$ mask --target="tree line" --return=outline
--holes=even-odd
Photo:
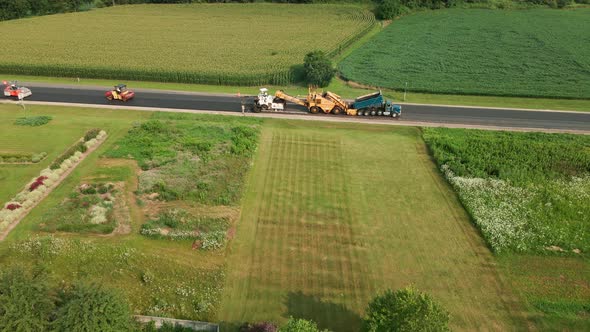
[[[73,12],[86,10],[96,7],[103,7],[117,5],[149,3],[171,4],[176,3],[245,3],[260,2],[260,0],[0,0],[0,21],[15,19],[31,16],[37,16],[60,13]],[[378,19],[391,19],[417,9],[437,9],[454,7],[464,4],[492,4],[491,0],[372,0],[375,4],[375,13]],[[522,0],[518,3],[525,3],[533,5],[543,5],[555,8],[562,8],[574,3],[590,4],[590,0]],[[265,0],[265,2],[280,3],[329,3],[338,1],[332,0]],[[510,0],[505,0],[508,4]]]
[[[0,21],[15,19],[31,16],[37,16],[60,13],[83,11],[95,7],[100,7],[129,4],[152,3],[226,3],[234,2],[235,3],[245,3],[254,2],[254,0],[0,0]],[[267,2],[286,3],[302,3],[323,2],[316,0],[272,0]]]

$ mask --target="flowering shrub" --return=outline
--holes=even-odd
[[[46,176],[42,175],[35,179],[29,186],[29,191],[33,191],[40,187],[44,185],[44,181],[49,178]]]
[[[11,211],[15,210],[22,207],[21,206],[21,205],[17,203],[10,203],[6,205],[6,209],[11,210]]]

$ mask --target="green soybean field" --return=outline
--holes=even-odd
[[[118,79],[211,84],[251,85],[268,84],[286,85],[297,78],[297,66],[302,63],[306,53],[320,49],[333,56],[376,25],[373,14],[356,6],[346,5],[315,5],[301,6],[285,4],[183,4],[179,5],[140,5],[118,6],[77,13],[62,14],[0,22],[2,31],[18,31],[18,36],[5,45],[0,63],[0,72],[9,74]]]
[[[536,9],[526,10],[499,10],[457,9],[423,12],[407,16],[395,21],[361,48],[356,50],[338,65],[344,78],[365,84],[403,90],[407,86],[407,91],[453,94],[577,98],[590,98],[590,8],[567,10]]]

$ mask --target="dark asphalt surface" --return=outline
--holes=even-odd
[[[590,112],[586,113],[508,110],[502,109],[469,108],[445,106],[409,105],[402,104],[402,121],[412,121],[472,125],[529,128],[590,131]],[[26,100],[37,101],[108,105],[117,105],[180,109],[186,109],[241,112],[241,99],[236,96],[227,96],[183,93],[160,91],[150,91],[136,90],[136,98],[126,103],[118,101],[107,101],[103,94],[110,88],[99,89],[86,87],[80,88],[72,88],[37,86],[33,84],[27,84],[34,94]],[[307,114],[304,108],[297,106],[289,105],[288,110]],[[316,115],[320,116],[335,116],[333,115]],[[375,118],[383,120],[383,116]]]

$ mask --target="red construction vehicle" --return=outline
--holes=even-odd
[[[23,99],[32,95],[32,93],[30,89],[22,86],[19,86],[17,81],[7,82],[8,81],[3,81],[4,86],[5,84],[4,92],[4,96],[9,97],[14,97],[19,99],[19,100]]]
[[[119,84],[115,86],[113,90],[108,91],[104,94],[108,101],[109,100],[120,100],[125,102],[133,98],[134,98],[135,93],[131,90],[127,89],[127,86],[124,84]]]

